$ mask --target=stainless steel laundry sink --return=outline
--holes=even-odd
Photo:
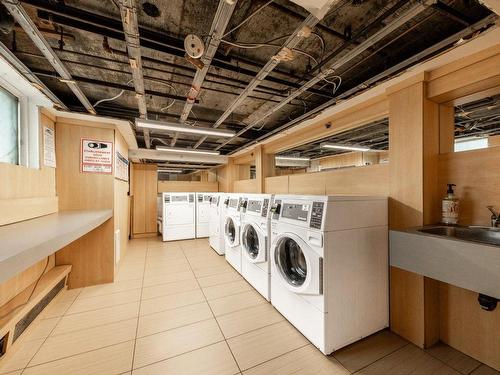
[[[500,246],[500,228],[478,227],[473,226],[469,227],[441,226],[437,226],[435,227],[426,227],[416,230],[419,232],[427,234],[440,236],[449,237],[465,241],[471,241],[491,245]]]
[[[500,228],[486,227],[474,227],[434,225],[434,226],[421,227],[390,231],[390,265],[396,267],[483,294],[500,299]]]

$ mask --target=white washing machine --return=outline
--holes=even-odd
[[[210,207],[209,232],[209,243],[212,248],[220,255],[224,255],[225,246],[224,233],[224,221],[225,217],[224,214],[225,210],[223,209],[224,205],[224,194],[220,193],[213,193],[211,198]]]
[[[200,238],[209,237],[209,231],[210,209],[210,202],[212,193],[205,193],[197,192],[196,195],[196,238]]]
[[[225,249],[225,257],[227,262],[237,271],[241,274],[241,254],[240,237],[241,215],[241,210],[243,209],[244,199],[238,194],[228,194],[225,200],[225,214],[224,227]]]
[[[162,193],[161,195],[162,215],[160,229],[164,241],[191,239],[195,238],[195,193],[186,193],[181,192],[177,193]]]
[[[246,208],[241,218],[241,234],[240,238],[241,250],[241,274],[259,293],[269,301],[270,299],[270,264],[269,259],[270,237],[270,209],[272,201],[272,195],[268,194],[253,194],[245,196],[247,199]]]
[[[307,196],[286,196],[276,195],[271,210],[271,302],[297,329],[325,354],[330,353],[384,328],[389,325],[387,199],[375,197]]]

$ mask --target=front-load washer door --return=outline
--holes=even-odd
[[[242,226],[241,235],[241,241],[242,251],[244,255],[250,262],[255,263],[261,263],[267,261],[267,238],[262,231],[255,225],[251,223],[247,223]]]
[[[292,233],[282,233],[274,241],[272,247],[272,266],[275,271],[272,276],[277,278],[284,286],[295,293],[320,295],[323,291],[323,259],[315,252],[310,247],[303,239]]]
[[[235,247],[239,245],[239,227],[234,218],[230,216],[229,215],[226,219],[225,224],[225,237],[226,241],[231,247]]]

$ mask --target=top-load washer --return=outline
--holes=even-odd
[[[209,237],[209,231],[210,209],[210,202],[212,193],[207,193],[197,192],[196,195],[196,238],[200,238]]]
[[[187,239],[191,239],[195,238],[195,193],[189,193],[178,192],[174,193],[162,193],[161,197],[162,213],[162,222],[161,226],[162,230],[163,241],[167,241]]]
[[[224,227],[225,249],[225,257],[227,262],[237,271],[241,274],[241,255],[240,236],[241,216],[241,212],[243,209],[245,199],[238,194],[228,194],[225,200],[225,216]]]
[[[241,238],[240,242],[241,246],[241,274],[259,293],[269,301],[270,299],[270,264],[269,259],[270,237],[270,210],[272,199],[272,195],[268,194],[247,194],[246,208],[241,218]]]
[[[212,248],[220,255],[224,255],[225,246],[224,233],[224,211],[224,193],[213,193],[211,199],[210,203],[209,234],[209,243]]]
[[[389,318],[388,277],[388,254],[387,199],[375,197],[307,196],[288,196],[276,195],[272,206],[271,233],[271,302],[297,329],[326,355],[388,326]]]

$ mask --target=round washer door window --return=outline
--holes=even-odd
[[[291,238],[285,237],[278,242],[275,254],[275,262],[279,271],[288,283],[295,287],[299,287],[304,284],[307,276],[307,263],[303,251],[298,243]]]
[[[257,233],[255,229],[252,225],[248,225],[245,229],[245,231],[243,237],[243,244],[244,248],[252,259],[254,259],[258,256],[259,252],[259,238]]]
[[[228,220],[225,227],[226,236],[227,236],[231,243],[233,243],[235,239],[236,233],[234,222],[232,218],[228,218]]]

